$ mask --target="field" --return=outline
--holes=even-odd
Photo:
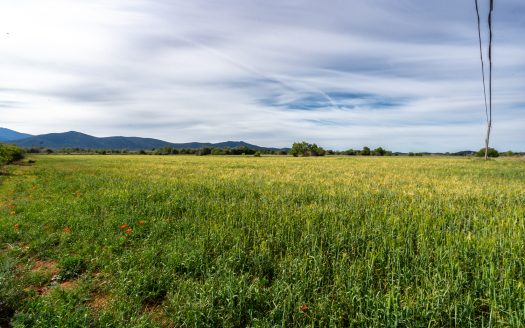
[[[36,165],[9,167],[10,174],[0,177],[0,321],[18,326],[59,327],[109,326],[212,327],[326,326],[387,327],[525,327],[525,161],[521,159],[500,159],[487,162],[471,158],[347,157],[309,158],[274,157],[120,156],[70,156],[35,156]]]

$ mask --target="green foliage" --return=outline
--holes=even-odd
[[[488,147],[488,157],[495,158],[499,157],[500,155],[498,151],[496,149]],[[477,157],[484,157],[485,155],[485,148],[481,148],[476,154]]]
[[[60,260],[59,265],[60,270],[59,277],[60,280],[66,280],[74,278],[80,275],[86,268],[85,262],[84,262],[83,258],[76,256],[66,256]]]
[[[365,146],[360,153],[360,155],[365,156],[369,156],[371,155],[371,151],[369,147]]]
[[[258,151],[254,154],[254,157],[261,157],[261,153],[262,152]]]
[[[377,147],[379,148],[374,149],[372,153],[373,155],[378,156],[385,156],[386,154],[388,152],[381,147]]]
[[[486,162],[464,158],[354,157],[341,156],[316,159],[277,157],[255,160],[251,157],[204,156],[39,156],[37,166],[16,166],[0,186],[0,324],[19,327],[353,327],[524,327],[524,319],[525,215],[525,174],[521,158],[507,158]],[[49,263],[40,271],[35,271],[37,262]]]
[[[24,158],[24,154],[22,149],[14,145],[4,144],[0,144],[0,165],[10,164],[17,161],[21,160]]]
[[[302,141],[304,142],[296,142],[293,144],[291,149],[289,153],[295,157],[302,156],[324,156],[326,152],[325,151],[324,149],[318,146],[314,143],[315,144],[310,144],[306,142]]]

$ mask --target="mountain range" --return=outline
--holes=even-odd
[[[207,147],[226,148],[245,147],[255,150],[282,150],[278,148],[263,147],[251,144],[241,141],[229,141],[217,143],[202,143],[198,142],[182,143],[173,143],[161,140],[149,138],[116,136],[112,137],[96,137],[75,131],[71,131],[62,133],[52,133],[33,136],[0,127],[0,142],[12,143],[24,148],[49,148],[53,149],[68,148],[93,149],[105,150],[114,149],[140,150],[141,149],[156,149],[164,147],[172,147],[178,149],[199,149]]]

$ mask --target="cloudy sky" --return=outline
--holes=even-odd
[[[0,126],[34,134],[75,130],[99,136],[119,135],[153,137],[175,142],[241,140],[265,146],[289,146],[293,141],[306,140],[331,149],[340,149],[383,146],[397,151],[452,151],[481,148],[483,144],[485,119],[475,14],[473,0],[183,0],[0,0]],[[494,60],[494,118],[493,145],[499,149],[525,150],[525,0],[496,1]],[[484,20],[487,0],[481,0]]]

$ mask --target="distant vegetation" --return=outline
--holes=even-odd
[[[312,156],[329,156],[333,155],[346,156],[432,156],[440,155],[445,156],[484,156],[484,148],[478,152],[472,151],[462,151],[453,153],[409,152],[408,153],[396,152],[379,147],[372,149],[366,146],[359,150],[351,149],[341,151],[337,150],[327,150],[317,145],[303,141],[294,143],[291,148],[278,149],[274,148],[260,149],[262,148],[251,148],[247,146],[229,147],[176,148],[172,146],[165,146],[157,148],[132,150],[126,149],[90,149],[75,147],[54,149],[42,147],[37,147],[25,148],[24,151],[31,154],[88,154],[111,155],[131,155],[135,154],[148,155],[196,155],[200,156],[209,155],[291,155],[295,157]],[[489,157],[508,156],[521,156],[525,154],[511,151],[500,152],[490,147]]]

